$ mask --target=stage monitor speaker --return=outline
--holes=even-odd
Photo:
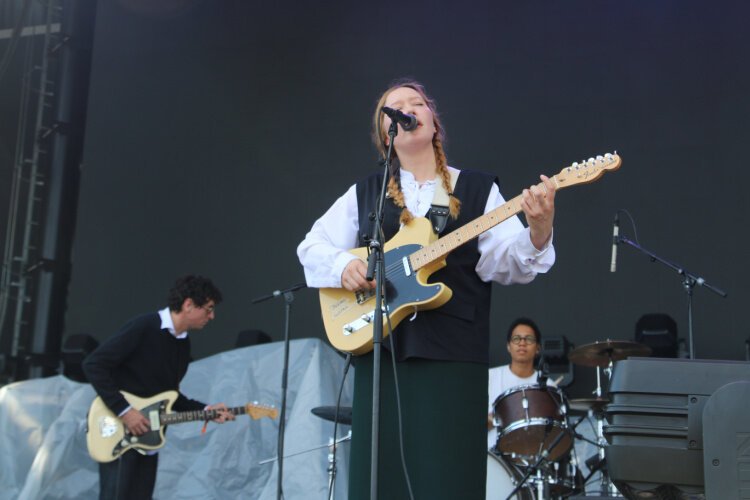
[[[678,357],[678,351],[677,326],[675,321],[670,315],[659,313],[649,313],[640,317],[635,326],[635,331],[634,340],[639,343],[645,344],[652,349],[652,357],[663,358],[674,358]]]
[[[606,407],[607,424],[603,429],[609,444],[605,449],[609,475],[620,492],[630,499],[747,498],[739,493],[750,484],[750,421],[747,417],[748,411],[747,399],[739,399],[732,405],[726,404],[727,396],[741,394],[750,386],[750,363],[743,362],[647,358],[631,358],[615,363],[609,390],[610,404]],[[736,492],[729,496],[708,494],[718,490]]]

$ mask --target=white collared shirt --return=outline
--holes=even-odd
[[[347,251],[357,246],[359,229],[356,185],[352,185],[314,224],[296,251],[303,266],[308,286],[320,288],[341,287],[341,276],[346,265],[356,257]],[[538,250],[531,244],[529,229],[524,227],[518,216],[513,216],[477,237],[480,257],[476,267],[477,274],[484,282],[493,281],[501,284],[528,283],[538,274],[548,271],[555,262],[555,253],[551,237],[544,249]],[[401,186],[406,206],[415,216],[423,217],[431,206],[437,179],[419,184],[410,172],[401,169]],[[486,213],[505,203],[497,185],[493,184],[485,208]],[[460,172],[452,167],[447,167],[453,172]]]
[[[175,338],[180,339],[185,339],[188,335],[187,331],[182,332],[178,334],[175,330],[174,324],[170,313],[170,309],[168,307],[158,311],[161,321],[160,329],[167,329]]]

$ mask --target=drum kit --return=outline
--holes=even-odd
[[[569,400],[561,389],[547,384],[528,385],[511,388],[497,397],[493,405],[493,425],[498,429],[498,439],[493,449],[488,452],[487,473],[487,499],[540,500],[566,498],[576,495],[583,497],[599,471],[596,492],[597,498],[621,496],[607,476],[604,451],[606,443],[603,433],[605,407],[609,402],[602,388],[602,372],[609,380],[614,362],[633,356],[648,356],[652,352],[649,347],[635,342],[606,340],[578,347],[569,353],[568,360],[580,366],[596,368],[597,382],[591,398],[573,399]],[[586,442],[595,446],[598,453],[584,461],[590,472],[584,478],[576,452],[576,442]],[[587,418],[596,420],[594,439],[583,436],[576,431],[576,427]],[[571,423],[570,413],[582,414],[575,423]]]

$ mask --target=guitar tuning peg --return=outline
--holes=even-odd
[[[609,160],[610,159],[612,158],[612,154],[610,153],[606,153],[605,156],[605,158]]]
[[[578,168],[578,162],[573,162],[571,165],[572,168]]]
[[[599,155],[596,158],[597,161],[601,161],[605,158],[603,156]]]
[[[595,161],[596,160],[592,157],[588,159],[588,163],[591,163]]]

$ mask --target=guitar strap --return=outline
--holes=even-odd
[[[450,170],[451,180],[451,192],[447,193],[441,181],[436,183],[432,203],[427,215],[432,225],[432,228],[435,234],[440,234],[444,229],[447,223],[450,212],[449,208],[450,198],[455,189],[459,172],[454,170]]]

